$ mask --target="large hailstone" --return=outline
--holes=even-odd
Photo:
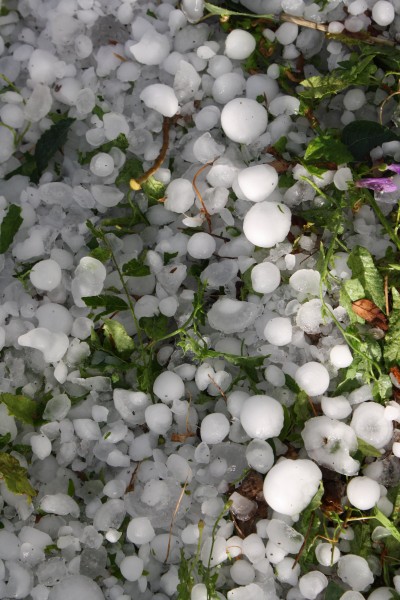
[[[207,316],[210,326],[217,330],[227,334],[244,331],[251,326],[259,314],[259,307],[255,304],[248,302],[235,300],[224,297],[214,303]]]
[[[100,588],[95,581],[88,577],[83,575],[78,575],[74,575],[66,578],[51,588],[50,595],[48,596],[49,600],[75,600],[78,598],[83,598],[86,600],[104,600],[104,596]]]
[[[356,475],[360,467],[360,463],[351,457],[350,453],[357,451],[358,447],[357,438],[352,428],[344,423],[326,416],[319,416],[308,420],[301,434],[303,439],[306,450],[309,456],[319,464],[342,474],[349,476]]]
[[[353,429],[358,437],[378,449],[384,448],[392,439],[393,431],[393,425],[391,421],[387,419],[384,415],[385,408],[381,405],[374,402],[367,401],[358,406],[354,411],[350,425]]]
[[[272,397],[265,395],[255,395],[246,399],[243,404],[240,414],[240,420],[243,428],[251,438],[264,440],[279,436],[284,424],[284,414],[283,409],[280,403]]]
[[[256,141],[266,130],[268,122],[268,114],[264,107],[256,101],[248,98],[235,98],[227,103],[224,107],[221,113],[221,126],[226,136],[235,142],[243,144],[250,144]]]
[[[150,108],[160,113],[166,117],[172,117],[177,113],[179,106],[177,97],[173,88],[167,85],[156,83],[157,84],[152,84],[143,89],[140,95],[140,98],[148,108]]]
[[[249,209],[245,217],[243,223],[243,231],[248,241],[257,246],[264,248],[270,248],[283,241],[289,232],[291,224],[291,212],[289,208],[281,203],[264,201],[257,203]]]
[[[265,479],[263,489],[265,499],[272,509],[282,514],[292,516],[297,515],[307,507],[318,490],[322,478],[322,474],[318,466],[310,460],[306,459],[290,460],[292,459],[283,459],[272,467]]]
[[[264,164],[247,167],[238,173],[238,184],[246,199],[253,202],[258,202],[266,200],[267,197],[270,196],[275,189],[278,183],[278,172],[270,165]]]

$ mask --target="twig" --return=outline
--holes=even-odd
[[[178,510],[181,503],[186,490],[186,488],[188,484],[188,478],[187,478],[183,486],[172,516],[169,532],[169,536],[166,555],[164,562],[165,564],[167,561],[169,556],[171,543],[172,533],[173,527]]]
[[[315,516],[315,512],[312,512],[305,536],[303,542],[297,555],[296,556],[292,566],[292,570],[293,570],[299,561],[306,545],[311,532],[311,531]]]
[[[221,395],[227,403],[227,397],[225,393],[222,389],[215,381],[210,374],[208,374],[208,378],[210,379],[212,383],[220,393]]]
[[[131,476],[130,481],[127,487],[126,486],[125,494],[130,492],[134,491],[134,487],[135,481],[137,474],[139,468],[141,464],[141,460],[136,466]]]
[[[202,207],[201,211],[205,216],[208,226],[210,234],[211,232],[211,217],[204,202],[201,194],[197,186],[196,182],[197,178],[208,166],[212,165],[214,161],[210,161],[203,165],[195,174],[192,181],[192,185],[198,198],[200,201]]]
[[[388,282],[388,275],[386,275],[384,279],[384,289],[385,301],[386,315],[389,316],[390,312],[389,301]]]
[[[130,179],[130,186],[132,190],[137,191],[141,189],[143,183],[145,183],[161,166],[165,159],[168,150],[169,142],[169,133],[171,120],[167,117],[164,117],[162,130],[163,136],[162,146],[160,152],[153,165],[142,175],[136,179]]]
[[[392,93],[385,98],[381,104],[379,108],[379,122],[382,126],[383,116],[383,111],[384,107],[389,100],[393,97],[400,94],[400,90],[397,91]]]

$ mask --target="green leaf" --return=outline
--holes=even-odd
[[[151,176],[142,184],[142,188],[146,196],[153,200],[159,200],[164,198],[166,189],[165,185],[161,182],[157,180],[152,176]]]
[[[25,396],[19,395],[15,395],[8,393],[0,393],[0,402],[6,405],[9,413],[11,415],[23,422],[30,425],[35,425],[43,423],[42,416],[39,403]]]
[[[61,120],[54,124],[46,131],[41,136],[36,145],[34,156],[36,162],[38,173],[38,179],[47,167],[50,161],[57,151],[66,143],[68,132],[75,119],[67,117],[69,118]]]
[[[339,600],[342,595],[344,594],[345,590],[338,585],[338,584],[333,581],[329,581],[328,585],[325,590],[324,595],[324,600]]]
[[[381,458],[382,456],[381,452],[378,449],[371,445],[366,442],[360,438],[357,438],[358,447],[358,451],[360,451],[363,456],[368,457],[372,457]]]
[[[4,479],[6,485],[10,492],[20,495],[21,494],[26,494],[30,502],[36,494],[36,492],[30,483],[27,477],[27,470],[21,466],[18,460],[14,457],[6,453],[0,452],[0,478]]]
[[[272,19],[274,18],[272,14],[259,14],[255,15],[254,13],[246,13],[238,12],[226,9],[206,2],[203,7],[211,14],[222,16],[242,16],[255,18]]]
[[[352,154],[344,144],[332,134],[325,133],[312,139],[307,148],[303,160],[312,162],[315,161],[324,161],[333,162],[337,164],[347,163],[353,160]]]
[[[104,321],[103,328],[105,335],[110,342],[114,345],[118,353],[131,352],[134,350],[135,346],[134,342],[127,332],[122,324],[115,320],[109,319]]]
[[[357,300],[364,298],[365,296],[364,288],[358,279],[351,279],[343,282],[340,291],[340,304],[346,309],[349,316],[351,322],[364,323],[364,320],[359,317],[352,309],[352,303]]]
[[[393,499],[393,509],[391,517],[392,520],[396,526],[400,519],[400,483],[397,487],[396,493]]]
[[[147,336],[151,340],[156,341],[164,337],[168,332],[168,326],[169,318],[162,314],[151,317],[144,317],[140,318],[139,323],[140,327],[144,330]]]
[[[0,255],[6,252],[11,244],[23,221],[21,214],[21,207],[13,204],[11,204],[8,209],[7,213],[4,218],[0,226]]]
[[[123,265],[122,270],[123,274],[128,276],[137,277],[141,277],[146,276],[151,274],[150,268],[137,259],[133,259]]]
[[[389,316],[389,328],[387,334],[386,332],[384,347],[384,358],[388,366],[400,363],[400,295],[396,288],[392,288],[393,308]]]
[[[67,494],[71,497],[74,497],[75,493],[75,487],[74,483],[72,479],[69,479],[68,482]]]
[[[1,436],[0,437],[0,448],[3,448],[10,443],[11,439],[11,435],[9,432]]]
[[[358,279],[365,291],[366,297],[370,299],[383,311],[385,311],[385,303],[384,284],[381,276],[374,263],[372,256],[366,248],[357,245],[350,254],[347,263],[352,271],[352,279]]]
[[[82,298],[86,305],[91,308],[97,308],[102,307],[106,308],[108,312],[123,311],[128,309],[127,303],[122,299],[116,296],[109,295],[105,294],[100,294],[102,295],[85,297]]]
[[[142,163],[138,158],[134,157],[127,159],[117,177],[115,182],[117,186],[124,185],[129,185],[130,178],[136,179],[140,177],[144,172],[143,168]]]
[[[374,518],[380,522],[385,528],[389,530],[392,536],[400,543],[400,532],[394,524],[376,507],[374,509]]]
[[[383,373],[373,384],[372,390],[374,398],[380,399],[381,400],[385,400],[391,397],[393,389],[393,385],[391,380],[389,376]]]
[[[370,84],[377,67],[372,64],[373,56],[368,56],[355,63],[332,70],[327,76],[314,76],[300,82],[305,90],[299,93],[302,98],[312,100],[319,99],[336,94],[353,85],[366,85]]]
[[[107,248],[100,247],[96,247],[90,252],[90,256],[97,259],[98,260],[103,263],[107,261],[112,255],[111,251]]]
[[[178,252],[171,253],[165,252],[163,254],[163,259],[164,265],[168,265],[172,259],[178,256]]]
[[[374,121],[360,120],[356,120],[347,125],[343,128],[341,137],[342,141],[352,154],[357,161],[361,161],[365,158],[369,158],[369,154],[372,149],[383,144],[385,142],[400,140],[400,138],[390,129]]]
[[[296,418],[296,425],[300,426],[302,427],[307,420],[313,415],[308,395],[302,389],[297,395],[297,397],[293,407],[294,414]]]

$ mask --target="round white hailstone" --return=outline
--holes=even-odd
[[[330,361],[335,368],[339,369],[349,367],[353,360],[352,354],[349,348],[345,343],[340,345],[336,345],[331,349],[330,354]]]
[[[238,585],[247,585],[253,582],[255,578],[255,570],[253,566],[247,561],[242,559],[238,559],[240,560],[235,561],[233,565],[230,569],[230,574],[233,581]]]
[[[310,460],[306,459],[299,459],[295,460],[283,459],[272,467],[266,476],[263,489],[265,499],[272,509],[285,515],[293,516],[297,515],[308,506],[311,500],[316,493],[322,479],[322,473],[316,464]]]
[[[208,600],[209,595],[207,589],[206,585],[202,583],[201,583],[194,585],[192,589],[190,599],[193,600]]]
[[[256,45],[256,40],[248,31],[237,29],[230,32],[227,37],[225,43],[225,53],[229,58],[237,60],[243,60],[249,57],[255,49]]]
[[[354,411],[350,425],[354,430],[357,436],[371,445],[378,449],[382,449],[391,441],[393,433],[393,426],[392,422],[386,419],[384,415],[385,407],[374,402],[364,402],[357,407]]]
[[[238,175],[238,184],[246,199],[253,202],[257,202],[264,201],[275,189],[278,183],[278,173],[273,167],[267,164],[248,167],[240,171]]]
[[[352,89],[347,92],[344,96],[343,101],[344,106],[347,110],[352,111],[358,110],[363,107],[366,102],[366,97],[364,91],[358,88],[356,89]]]
[[[377,588],[372,592],[368,595],[368,600],[391,600],[393,597],[393,589],[391,588],[382,586],[382,587]]]
[[[296,291],[300,293],[305,293],[315,295],[319,295],[320,287],[320,274],[318,271],[311,269],[300,269],[291,276],[289,280],[289,285]]]
[[[321,543],[316,546],[315,552],[318,563],[323,566],[330,566],[337,563],[341,555],[340,551],[337,546],[327,543]]]
[[[164,84],[152,84],[143,89],[140,95],[140,98],[148,108],[151,108],[166,117],[171,117],[177,113],[179,106],[177,97],[172,87]]]
[[[243,76],[234,72],[226,73],[219,76],[214,82],[212,89],[212,95],[215,101],[221,104],[225,104],[238,96],[242,95],[245,84]]]
[[[285,374],[280,368],[275,365],[269,365],[265,370],[264,375],[266,380],[274,386],[277,387],[281,387],[285,385]]]
[[[274,455],[271,446],[266,441],[258,439],[253,439],[248,445],[246,449],[246,459],[250,467],[260,473],[263,474],[267,473],[272,467],[274,463]]]
[[[29,275],[31,283],[38,289],[46,291],[52,291],[61,283],[62,273],[61,268],[55,260],[48,259],[39,262],[34,265]]]
[[[374,507],[377,503],[380,497],[380,486],[376,481],[368,477],[362,476],[351,478],[347,486],[347,496],[350,503],[357,508],[361,510],[368,510]]]
[[[295,380],[299,387],[305,391],[309,396],[317,396],[323,394],[328,388],[330,381],[329,373],[323,365],[315,361],[311,361],[299,367],[295,374]]]
[[[227,398],[227,408],[230,414],[234,417],[239,418],[241,409],[242,409],[244,402],[250,395],[246,392],[237,390],[230,393]]]
[[[280,547],[286,552],[290,554],[297,554],[300,550],[304,541],[304,536],[296,531],[295,529],[283,521],[282,520],[273,518],[270,521],[267,526],[266,531],[269,541],[270,540],[275,544]]]
[[[242,544],[242,549],[243,553],[252,563],[256,563],[265,557],[265,546],[262,540],[257,534],[253,533],[244,538]]]
[[[339,420],[344,419],[350,415],[352,411],[351,405],[348,400],[345,396],[341,396],[331,397],[323,396],[321,400],[321,408],[324,414],[328,417],[332,419],[337,419]]]
[[[121,573],[126,580],[132,582],[136,581],[141,577],[143,570],[144,563],[142,559],[137,556],[127,556],[123,558],[119,566]]]
[[[216,244],[215,240],[212,236],[207,233],[203,232],[199,232],[192,235],[189,239],[187,246],[187,251],[190,256],[196,259],[206,259],[210,258],[216,249]]]
[[[348,584],[352,590],[359,591],[364,591],[373,583],[374,577],[367,561],[362,557],[352,554],[347,554],[338,560],[338,575],[342,581]]]
[[[158,34],[152,27],[150,30],[145,32],[138,43],[131,45],[129,49],[133,56],[139,63],[147,65],[159,65],[166,59],[170,52],[170,44],[169,39],[166,35]]]
[[[166,434],[172,424],[172,412],[169,407],[164,404],[158,404],[149,406],[145,410],[145,420],[147,425],[152,432],[157,434],[162,435]]]
[[[69,576],[67,577],[50,589],[50,593],[47,600],[75,600],[78,598],[83,598],[86,600],[104,600],[104,596],[100,588],[97,583],[87,576],[74,574],[73,576]]]
[[[243,232],[248,241],[257,246],[264,248],[270,248],[274,246],[278,243],[283,242],[289,232],[291,224],[291,213],[290,209],[281,203],[264,201],[256,204],[250,208],[245,217],[243,223]]]
[[[159,306],[160,313],[168,317],[170,317],[174,316],[177,310],[179,305],[178,301],[175,297],[171,296],[166,298],[165,298],[160,301]]]
[[[36,310],[36,317],[38,320],[38,325],[53,332],[62,332],[68,335],[71,333],[73,322],[73,318],[69,311],[62,305],[50,302],[51,303],[43,304]]]
[[[212,106],[206,106],[193,116],[196,127],[199,131],[208,131],[217,125],[220,118],[220,109],[215,106],[211,105]]]
[[[221,413],[213,413],[208,415],[202,420],[200,432],[202,441],[208,444],[217,444],[223,441],[229,433],[230,427],[229,421],[225,415]]]
[[[283,346],[291,343],[292,339],[292,326],[290,318],[280,317],[276,317],[267,322],[264,331],[264,336],[267,341],[271,344],[278,346]]]
[[[114,169],[114,162],[113,157],[109,154],[102,152],[98,152],[91,160],[89,167],[92,173],[97,176],[101,177],[105,177],[110,176]]]
[[[100,205],[108,208],[116,206],[122,200],[124,196],[123,192],[112,186],[107,185],[95,184],[96,185],[91,185],[90,189],[91,193],[94,198]]]
[[[195,198],[195,193],[192,184],[189,180],[181,178],[177,178],[169,184],[166,190],[166,199],[164,203],[164,206],[167,210],[178,213],[183,213],[189,210],[193,205]]]
[[[69,340],[67,335],[61,332],[52,332],[45,328],[39,327],[29,331],[18,338],[18,343],[22,346],[32,348],[39,350],[43,353],[44,360],[49,363],[56,363],[62,359],[69,346]]]
[[[266,130],[268,122],[268,114],[264,107],[256,101],[248,98],[235,98],[226,104],[221,113],[221,126],[226,136],[233,141],[242,144],[250,144],[256,141]]]
[[[35,83],[39,83],[51,85],[55,80],[57,76],[57,72],[56,65],[59,59],[53,53],[40,49],[35,49],[31,54],[28,65],[29,77]]]
[[[255,292],[265,294],[273,292],[279,286],[281,279],[280,269],[274,264],[267,261],[254,266],[251,272],[251,283]]]
[[[378,0],[372,8],[372,18],[378,25],[382,26],[386,26],[392,23],[395,17],[394,5],[386,0]]]
[[[52,446],[51,442],[48,437],[42,434],[39,434],[31,436],[30,441],[33,453],[41,460],[43,460],[50,455],[52,450]]]
[[[170,403],[183,397],[185,393],[185,387],[182,378],[177,374],[171,371],[164,371],[154,380],[153,390],[154,394],[163,402]]]
[[[295,559],[291,557],[285,557],[274,566],[276,576],[279,582],[288,584],[292,586],[297,585],[300,574],[300,565],[295,563]]]
[[[240,420],[243,428],[251,438],[266,440],[278,436],[283,428],[284,420],[284,414],[282,406],[278,401],[271,397],[266,395],[254,395],[245,400],[240,413]]]
[[[251,326],[259,314],[259,307],[253,303],[235,300],[224,297],[214,303],[207,316],[210,326],[219,331],[229,334],[246,330]]]
[[[0,111],[0,118],[4,124],[17,129],[23,125],[25,119],[24,114],[22,110],[19,106],[10,104],[5,104]]]
[[[320,592],[326,588],[328,584],[328,580],[326,576],[322,573],[318,571],[310,571],[301,577],[299,581],[299,588],[302,595],[308,600],[314,600],[318,596]]]
[[[275,33],[276,39],[280,44],[284,45],[288,45],[294,43],[298,35],[298,26],[295,24],[286,22],[279,26]]]

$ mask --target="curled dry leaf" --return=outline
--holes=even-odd
[[[388,329],[388,321],[386,316],[379,308],[375,303],[368,299],[364,298],[356,301],[352,303],[352,310],[360,317],[372,325],[386,332]]]

